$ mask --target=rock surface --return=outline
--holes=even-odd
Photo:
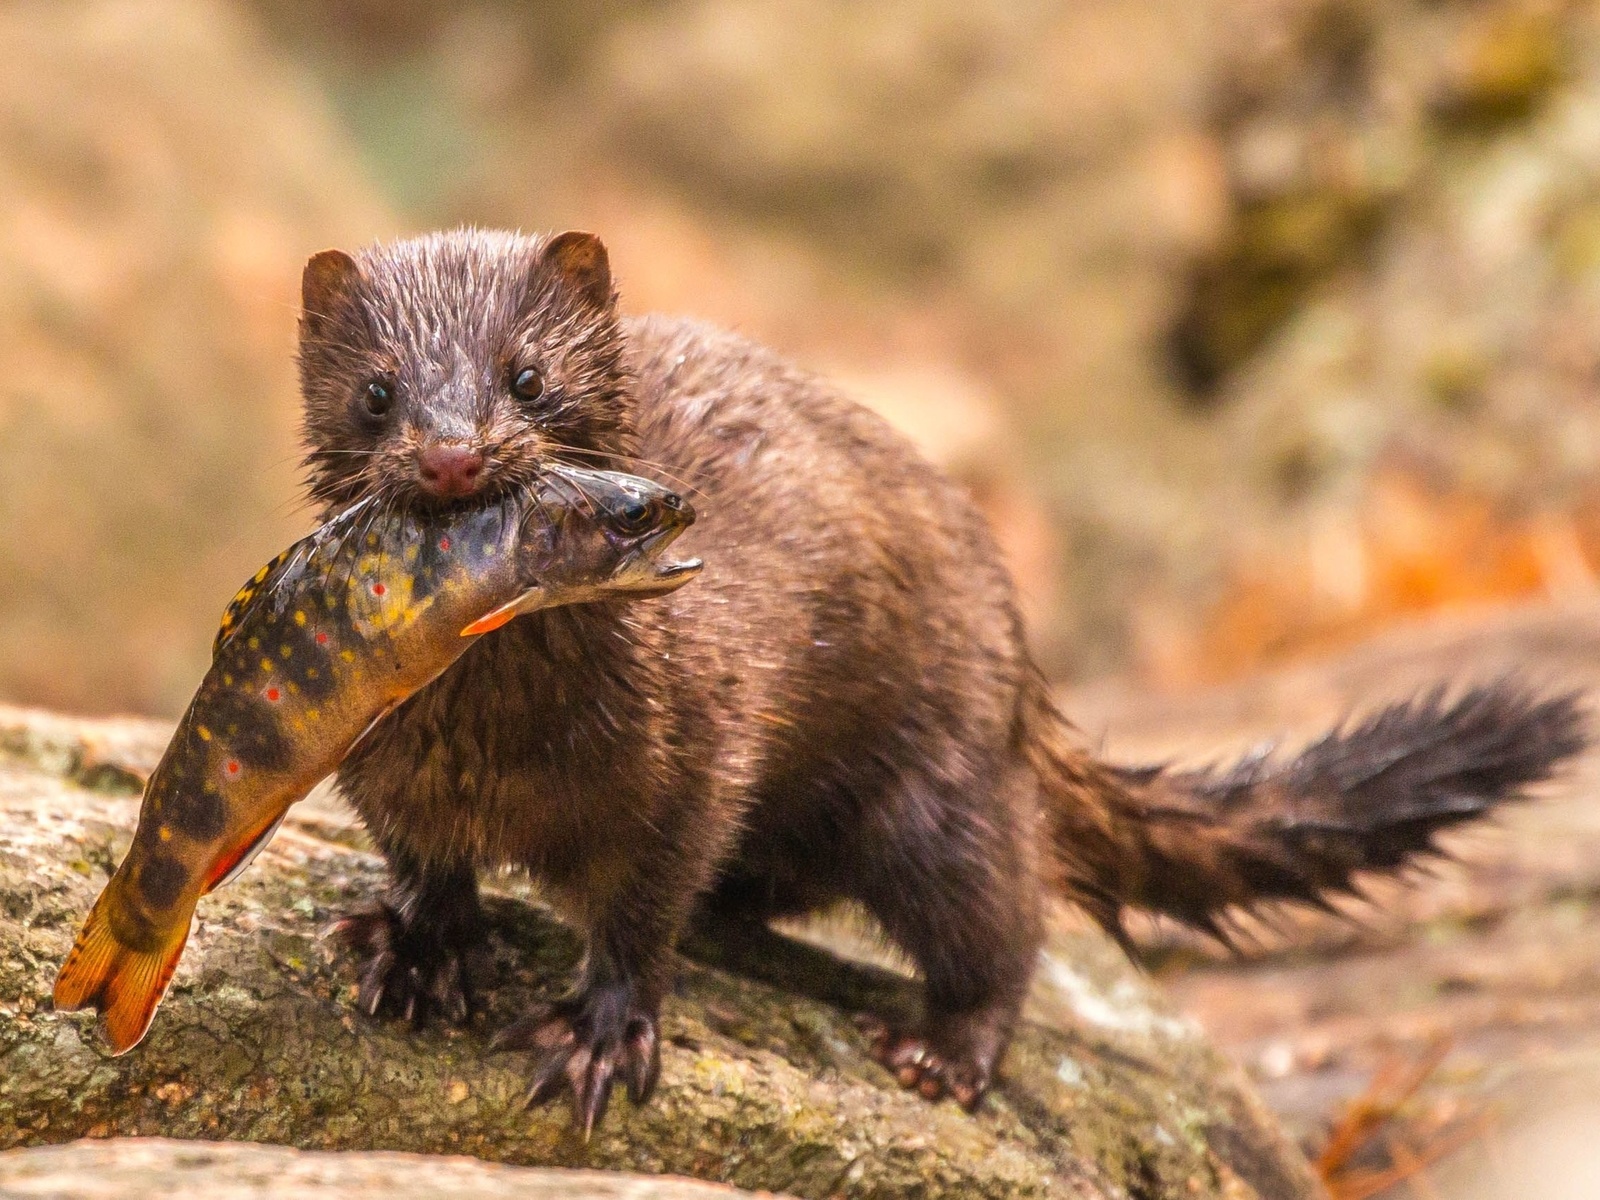
[[[87,1141],[0,1154],[0,1199],[13,1200],[141,1200],[148,1197],[203,1193],[211,1200],[335,1200],[428,1200],[445,1195],[460,1200],[730,1200],[751,1195],[722,1186],[675,1179],[600,1172],[514,1168],[465,1158],[377,1152],[315,1152],[237,1142],[200,1144],[169,1139],[149,1138]]]
[[[353,1009],[353,973],[316,934],[329,919],[378,892],[383,870],[335,808],[309,801],[243,877],[202,904],[198,926],[147,1042],[124,1058],[107,1056],[87,1015],[51,1012],[49,987],[77,924],[130,839],[138,802],[129,785],[159,750],[166,732],[158,723],[72,721],[1,710],[0,803],[0,1148],[133,1134],[275,1142],[310,1149],[425,1151],[536,1165],[682,1174],[803,1197],[1157,1197],[1207,1195],[1282,1200],[1321,1194],[1308,1169],[1234,1071],[1187,1022],[1169,1012],[1109,942],[1063,929],[1052,938],[1002,1084],[980,1118],[903,1093],[869,1058],[851,1013],[906,1011],[916,994],[902,974],[820,949],[822,938],[849,945],[849,929],[834,925],[737,949],[696,943],[665,1009],[662,1089],[641,1111],[621,1101],[589,1145],[572,1135],[565,1110],[523,1111],[526,1062],[486,1051],[485,1032],[563,984],[578,946],[520,886],[504,881],[489,896],[494,961],[482,1028],[417,1034],[366,1020]]]

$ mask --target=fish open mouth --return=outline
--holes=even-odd
[[[660,564],[656,567],[656,578],[660,581],[685,582],[700,572],[704,564],[698,557],[680,562]]]
[[[672,523],[642,539],[638,545],[624,560],[613,575],[613,586],[621,586],[640,598],[664,595],[676,590],[700,573],[704,564],[702,559],[694,558],[679,561],[659,562],[656,557],[692,523],[692,515],[688,520]]]

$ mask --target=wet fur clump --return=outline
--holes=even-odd
[[[1054,707],[1026,648],[1013,590],[986,525],[967,497],[879,419],[756,344],[694,322],[619,316],[604,247],[586,233],[545,239],[465,230],[312,259],[306,271],[300,360],[311,493],[330,509],[362,496],[431,504],[418,456],[443,444],[483,456],[482,495],[524,486],[542,462],[566,458],[650,474],[688,493],[701,517],[679,544],[707,564],[696,583],[659,601],[582,605],[521,618],[481,642],[371,733],[338,776],[393,868],[388,902],[345,926],[367,955],[360,1000],[370,1012],[459,1017],[471,1011],[470,955],[482,932],[475,876],[485,867],[526,867],[587,939],[588,953],[570,996],[513,1024],[499,1044],[536,1055],[531,1100],[569,1093],[581,1128],[593,1127],[618,1080],[643,1102],[659,1069],[657,1015],[680,932],[695,913],[724,922],[757,922],[851,900],[869,911],[924,976],[927,1013],[915,1030],[875,1030],[875,1051],[908,1087],[975,1106],[994,1077],[1033,971],[1046,892],[1061,892],[1118,932],[1125,907],[1148,908],[1210,930],[1229,908],[1279,899],[1317,900],[1365,869],[1391,870],[1430,848],[1433,833],[1520,795],[1584,744],[1576,701],[1531,699],[1509,684],[1401,707],[1318,743],[1282,767],[1252,761],[1216,775],[1116,768],[1094,759]]]

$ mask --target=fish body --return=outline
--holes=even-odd
[[[288,809],[332,770],[381,716],[450,667],[473,640],[526,611],[605,598],[662,595],[694,577],[700,563],[660,564],[656,557],[694,518],[688,505],[654,483],[628,475],[563,467],[546,472],[526,496],[439,514],[388,513],[368,502],[344,513],[264,566],[230,603],[215,642],[213,662],[147,785],[132,847],[94,906],[57,979],[54,996],[57,1009],[98,1008],[112,1049],[121,1054],[142,1039],[180,957],[198,898],[235,876],[276,829]]]

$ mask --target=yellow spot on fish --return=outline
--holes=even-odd
[[[355,662],[355,656],[354,652],[348,649],[346,649],[341,651],[340,657],[347,662]]]
[[[232,686],[234,681],[233,676],[228,673],[224,673],[222,678],[225,686]]]
[[[247,644],[248,648],[255,650],[260,648],[260,641],[258,637],[253,636],[248,639]]]
[[[304,626],[307,621],[306,613],[298,609],[294,614],[294,620],[297,626]]]
[[[280,656],[286,659],[291,657],[292,649],[289,645],[285,644],[280,646],[279,651]]]
[[[269,572],[269,566],[263,566],[256,574],[253,579],[253,582],[258,585],[265,580]]]
[[[171,841],[172,833],[168,826],[163,825],[158,828],[158,836],[162,842]]]
[[[197,727],[197,732],[200,738],[204,741],[211,741],[212,735],[208,728],[202,724]]]
[[[320,719],[320,713],[318,709],[313,708],[306,711],[306,718],[310,721],[316,721]]]
[[[270,659],[263,659],[260,664],[263,671],[269,672],[274,669],[274,665]]]

